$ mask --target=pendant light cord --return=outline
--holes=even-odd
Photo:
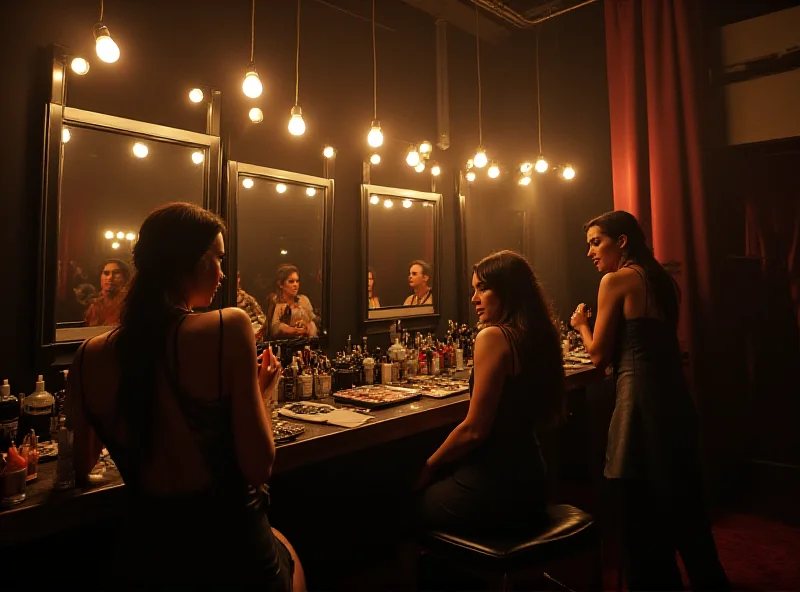
[[[475,6],[476,22],[476,46],[477,68],[478,94],[478,117],[479,139],[479,146],[482,146],[482,95],[481,72],[480,47],[479,12],[478,3],[474,0],[473,1]]]
[[[377,64],[376,45],[375,22],[375,0],[372,0],[372,42],[373,64],[373,119],[377,121]]]
[[[98,20],[102,23],[103,22],[104,14],[104,0],[101,0],[100,15],[100,19]]]
[[[254,50],[255,28],[255,0],[252,0],[251,17],[251,38],[250,59],[250,63],[253,64],[254,62]]]
[[[295,106],[297,106],[299,101],[299,70],[300,48],[300,29],[301,7],[301,0],[297,0],[297,30],[296,34],[297,36],[296,41],[297,45],[296,50],[296,78],[295,101]]]
[[[536,65],[536,81],[537,103],[537,125],[539,149],[539,156],[542,156],[542,130],[540,90],[539,52],[539,34],[538,30],[535,30],[536,40],[535,67]]]

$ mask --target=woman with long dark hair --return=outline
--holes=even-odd
[[[426,526],[477,532],[500,532],[543,518],[546,499],[545,466],[534,430],[537,424],[557,420],[562,412],[565,388],[563,364],[558,332],[553,324],[539,283],[526,259],[513,251],[501,251],[485,258],[474,266],[472,303],[483,327],[476,337],[473,374],[470,381],[470,404],[467,416],[428,460],[418,481],[418,487],[422,487],[421,517]]]
[[[586,304],[579,305],[571,319],[571,326],[578,330],[595,366],[605,368],[612,363],[616,385],[616,403],[609,430],[604,474],[611,486],[619,514],[627,583],[630,590],[671,590],[684,589],[674,554],[679,551],[694,589],[711,590],[727,589],[728,585],[703,508],[701,471],[697,417],[683,373],[677,330],[679,315],[679,292],[673,278],[655,258],[635,217],[624,211],[612,211],[595,218],[584,226],[588,247],[587,255],[604,275],[600,283],[594,332],[588,325]]]
[[[270,527],[266,512],[266,485],[276,455],[270,420],[261,398],[279,374],[280,365],[267,349],[258,368],[253,331],[247,313],[237,308],[194,314],[193,308],[209,306],[223,277],[220,265],[224,256],[223,223],[219,217],[191,203],[172,203],[154,210],[143,223],[134,252],[135,273],[123,306],[121,324],[117,329],[86,341],[76,353],[68,381],[75,431],[75,466],[78,479],[87,477],[105,444],[121,472],[130,504],[127,523],[120,539],[119,566],[114,576],[120,585],[163,587],[257,582],[268,591],[304,590],[303,571],[291,545]]]

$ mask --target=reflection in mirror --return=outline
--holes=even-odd
[[[325,199],[327,188],[323,179],[308,183],[241,172],[238,176],[237,250],[238,271],[240,279],[237,291],[237,304],[249,314],[256,335],[266,340],[318,337],[322,327]]]
[[[365,186],[367,226],[367,275],[365,284],[367,288],[367,319],[374,319],[433,314],[436,294],[435,283],[436,208],[438,195],[419,193],[420,197],[411,197],[412,192],[401,190],[395,193],[377,190],[381,188]]]
[[[204,205],[205,170],[203,164],[207,157],[208,148],[132,136],[119,131],[111,131],[66,124],[62,129],[63,157],[60,185],[60,210],[58,252],[58,274],[55,303],[56,341],[81,339],[104,330],[87,330],[86,327],[108,327],[119,323],[121,304],[132,275],[132,252],[140,225],[151,210],[164,203],[182,201]]]

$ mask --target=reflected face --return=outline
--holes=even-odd
[[[408,278],[410,287],[414,290],[421,288],[427,285],[428,280],[428,276],[423,275],[423,270],[422,266],[415,264],[410,267],[409,274]]]
[[[618,270],[624,253],[623,250],[627,240],[624,235],[615,241],[609,236],[603,232],[599,226],[591,226],[587,232],[587,239],[588,247],[587,257],[591,259],[598,271],[605,272],[612,272]]]
[[[197,286],[197,292],[189,304],[193,307],[204,307],[210,305],[221,283],[225,276],[222,271],[222,264],[225,254],[224,240],[220,232],[199,263],[198,267]]]
[[[299,276],[296,272],[294,272],[281,284],[281,288],[285,295],[289,296],[293,298],[297,296],[299,292],[300,283]]]
[[[116,294],[125,283],[125,276],[123,271],[117,263],[110,262],[105,265],[101,273],[100,283],[103,294]]]
[[[479,320],[482,324],[491,324],[499,321],[502,314],[502,303],[500,299],[492,290],[488,288],[478,279],[477,275],[473,273],[472,283],[473,295],[470,301],[474,307]]]
[[[368,291],[370,295],[372,295],[374,287],[374,280],[373,273],[369,271],[368,276]]]

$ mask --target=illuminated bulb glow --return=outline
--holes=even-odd
[[[373,120],[370,130],[367,137],[367,141],[369,145],[374,148],[380,147],[383,143],[384,139],[379,120]]]
[[[285,193],[287,190],[287,186],[284,184],[280,183],[276,185],[276,191],[281,194]]]
[[[479,147],[473,159],[474,166],[478,168],[484,168],[488,163],[488,158],[483,148]]]
[[[200,103],[204,98],[204,94],[202,90],[198,88],[195,88],[190,91],[189,96],[190,101],[194,103]]]
[[[128,233],[125,235],[125,239],[129,241],[133,241],[135,238],[135,234],[133,233]]]
[[[326,158],[332,158],[335,154],[335,150],[334,148],[330,146],[326,146],[323,151],[323,156]]]
[[[371,164],[376,165],[380,164],[381,160],[381,156],[377,153],[373,153],[370,157],[370,160]]]
[[[472,171],[468,171],[465,176],[467,181],[471,183],[475,181],[476,177],[476,174]]]
[[[104,235],[106,239],[110,239],[114,238],[114,234],[112,231],[108,230],[109,231],[106,231]]]
[[[492,163],[492,164],[488,169],[487,173],[490,178],[496,178],[498,177],[500,173],[500,169],[498,165],[496,163]]]
[[[110,35],[108,28],[101,24],[95,26],[93,31],[96,41],[96,51],[98,58],[107,63],[114,63],[120,58],[120,51],[118,46],[113,40]]]
[[[62,142],[65,143],[69,142],[71,138],[71,133],[69,129],[67,128],[63,128],[62,131]]]
[[[288,254],[288,250],[282,249],[280,252],[281,255],[286,255]]]
[[[298,106],[294,106],[290,112],[291,116],[288,125],[288,131],[293,135],[298,136],[303,135],[306,129],[305,123],[302,117],[302,109]]]
[[[412,207],[412,201],[408,199],[404,200],[403,199],[402,206],[407,209]]]
[[[530,172],[533,167],[533,165],[529,162],[525,162],[521,164],[519,169],[521,173],[525,174],[529,172]]]
[[[433,164],[431,168],[431,174],[434,176],[439,176],[441,173],[441,169],[439,165],[437,164]]]
[[[204,153],[201,151],[194,151],[191,156],[192,160],[195,164],[201,164],[204,160]]]
[[[422,173],[425,169],[425,163],[421,161],[414,167],[416,172],[418,173]]]
[[[90,66],[88,62],[83,58],[79,57],[75,57],[71,62],[71,69],[77,74],[82,76],[88,73]]]
[[[263,86],[255,69],[255,66],[251,64],[248,68],[242,86],[243,93],[249,98],[256,99],[263,93]]]
[[[244,178],[242,181],[242,185],[245,189],[249,189],[253,187],[254,183],[253,179],[249,178]]]
[[[376,205],[380,202],[380,198],[376,195],[372,195],[370,198],[370,203],[374,205]]]
[[[113,242],[111,245],[112,249],[118,249],[120,246],[121,245],[117,242]]]
[[[392,200],[390,199],[386,199],[384,202],[384,206],[387,208],[391,208],[394,205]]]
[[[410,147],[406,157],[406,161],[409,166],[414,167],[420,164],[420,155],[415,146]]]
[[[254,123],[260,123],[263,119],[263,111],[259,108],[255,107],[250,109],[248,115],[250,120]]]
[[[563,169],[562,174],[563,178],[567,180],[572,180],[575,176],[575,171],[572,166],[567,166]]]
[[[426,141],[424,141],[420,144],[419,151],[422,154],[430,154],[432,150],[432,146],[430,142]]]
[[[124,239],[125,235],[126,234],[120,231],[116,233],[116,238],[120,240]]]
[[[534,166],[535,170],[539,173],[543,173],[547,171],[549,167],[548,162],[544,158],[540,156],[537,160]]]
[[[148,156],[149,151],[148,147],[144,144],[140,142],[136,142],[133,146],[133,154],[139,158],[144,158]]]
[[[310,197],[314,197],[316,193],[316,189],[313,187],[310,187],[306,188],[306,195]]]
[[[524,176],[520,178],[519,183],[522,186],[526,186],[530,184],[532,179],[528,176]]]

